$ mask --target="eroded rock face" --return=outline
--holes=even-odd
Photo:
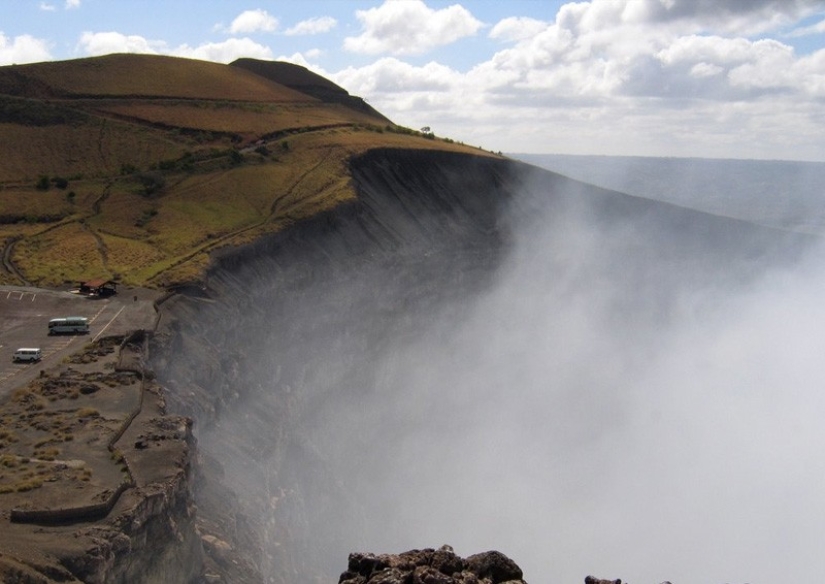
[[[606,191],[503,160],[392,149],[372,152],[353,160],[351,169],[359,200],[302,222],[245,248],[228,250],[216,257],[205,290],[184,290],[163,305],[159,328],[152,340],[152,367],[168,392],[170,410],[194,418],[204,467],[195,493],[202,530],[240,550],[275,584],[331,581],[340,571],[340,558],[376,539],[395,549],[407,549],[410,528],[390,498],[370,496],[381,489],[397,494],[404,483],[381,479],[399,468],[397,454],[409,445],[407,432],[456,426],[451,407],[420,408],[418,404],[444,404],[441,383],[407,384],[410,377],[427,378],[414,364],[427,362],[448,339],[458,346],[460,325],[474,317],[473,304],[486,298],[500,282],[522,232],[559,234],[540,269],[553,293],[566,302],[568,280],[581,274],[576,257],[589,257],[585,277],[595,282],[618,282],[604,309],[614,327],[654,327],[682,309],[682,290],[719,289],[746,284],[764,266],[790,262],[806,244],[762,227]],[[416,581],[437,583],[453,576],[425,563]],[[594,236],[568,238],[569,226],[583,222]],[[222,534],[228,533],[247,538],[241,545]],[[404,348],[410,360],[399,361],[397,348]],[[394,517],[392,530],[384,529],[387,514]],[[386,583],[398,575],[388,570]]]
[[[397,554],[352,553],[349,557],[348,569],[339,577],[339,584],[525,584],[522,571],[514,561],[498,551],[489,551],[462,558],[456,555],[450,546],[445,545],[438,549],[413,550]]]
[[[596,577],[588,575],[585,579],[585,584],[622,584],[621,579],[617,579],[613,580],[596,578]]]

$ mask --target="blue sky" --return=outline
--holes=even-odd
[[[825,160],[825,0],[593,0],[573,4],[556,0],[388,0],[219,1],[171,0],[19,0],[0,3],[0,65],[80,58],[116,52],[167,54],[226,63],[240,57],[287,60],[306,66],[365,99],[397,123],[414,128],[430,126],[436,134],[496,151],[511,152]]]

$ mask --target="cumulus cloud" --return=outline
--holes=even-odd
[[[552,23],[520,18],[505,19],[494,25],[487,36],[510,44],[464,73],[439,67],[435,62],[419,67],[393,59],[382,59],[361,68],[349,68],[336,74],[335,80],[353,93],[369,97],[373,105],[398,123],[412,127],[431,124],[453,139],[471,135],[477,145],[483,139],[508,151],[560,151],[611,144],[615,154],[657,155],[663,143],[672,149],[679,141],[695,141],[695,150],[680,155],[698,156],[724,152],[737,142],[750,156],[772,156],[757,149],[755,140],[762,140],[766,148],[777,141],[771,134],[784,127],[800,128],[796,138],[809,149],[823,125],[812,98],[821,98],[825,89],[825,51],[803,56],[777,38],[788,26],[825,8],[823,0],[724,2],[681,0],[639,0],[627,4],[608,0],[563,4]],[[398,56],[417,46],[413,30],[426,26],[415,14],[434,20],[434,12],[418,3],[388,3],[359,15],[366,28],[360,37],[347,39],[347,48],[367,52],[394,51]],[[537,135],[542,124],[567,132],[567,137]],[[776,33],[750,36],[756,30]],[[782,157],[811,156],[787,153]],[[402,4],[410,12],[402,17]],[[653,135],[662,141],[655,147]]]
[[[703,62],[699,62],[692,66],[690,70],[690,76],[701,78],[714,76],[718,75],[725,70],[721,67],[714,64]]]
[[[291,63],[305,67],[324,77],[332,79],[332,74],[326,71],[314,64],[308,59],[314,59],[315,50],[304,52],[296,52],[289,55],[280,55],[276,57],[276,60]]]
[[[243,12],[234,19],[228,28],[228,32],[232,34],[244,33],[267,32],[274,32],[277,28],[279,23],[277,19],[264,10],[258,9],[254,10],[248,10]]]
[[[343,84],[347,87],[356,88],[356,93],[360,95],[383,94],[394,94],[407,92],[430,91],[444,91],[454,86],[454,79],[459,77],[457,72],[448,67],[432,62],[420,67],[416,67],[392,57],[380,59],[367,66],[359,68],[350,67],[334,74],[335,83]]]
[[[311,49],[304,52],[307,59],[316,60],[321,57],[325,52],[320,49]]]
[[[813,54],[800,59],[794,63],[794,73],[797,78],[802,79],[801,88],[810,96],[820,98],[825,98],[825,50],[821,50]]]
[[[172,50],[171,54],[178,56],[222,63],[229,63],[241,57],[266,60],[272,60],[273,54],[271,49],[248,38],[231,38],[222,42],[216,43],[207,43],[192,47],[183,45]]]
[[[467,10],[458,4],[439,10],[430,9],[422,0],[412,0],[401,2],[386,0],[380,7],[356,11],[356,15],[363,27],[363,31],[359,36],[345,38],[344,49],[357,53],[372,54],[387,53],[397,55],[421,54],[435,47],[447,45],[465,37],[473,35],[484,25]]]
[[[98,33],[86,32],[81,37],[77,50],[87,56],[96,56],[117,53],[164,54],[223,63],[229,63],[241,57],[264,59],[272,59],[273,55],[271,49],[248,38],[231,38],[218,43],[205,43],[197,46],[181,45],[177,47],[169,47],[165,42],[151,40],[135,35],[126,35],[116,32],[106,32]]]
[[[590,29],[619,24],[676,25],[693,28],[698,27],[712,31],[748,35],[773,29],[822,10],[822,0],[733,0],[722,2],[711,0],[639,0],[625,3],[608,0],[592,0],[591,2],[564,5],[559,13],[564,18],[571,17]]]
[[[77,46],[78,51],[89,56],[96,56],[117,53],[161,54],[169,52],[165,42],[150,40],[138,35],[128,35],[113,31],[108,32],[83,32]]]
[[[524,17],[509,17],[496,24],[491,30],[488,36],[493,39],[507,41],[518,41],[528,39],[543,31],[548,27],[548,23],[536,19]]]
[[[776,41],[770,40],[761,40],[752,44],[753,58],[731,70],[729,77],[732,86],[745,86],[755,88],[778,88],[783,87],[791,89],[800,81],[792,74],[794,66],[793,52],[791,48]]]
[[[323,16],[302,21],[286,30],[284,34],[288,36],[299,35],[309,35],[320,34],[328,32],[337,26],[337,22],[333,17]]]
[[[20,35],[13,38],[9,38],[0,31],[0,65],[5,65],[38,62],[50,60],[51,58],[47,43],[30,35]]]

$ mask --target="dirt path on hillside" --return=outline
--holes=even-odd
[[[22,238],[20,237],[15,237],[5,242],[2,254],[2,265],[5,272],[20,282],[23,286],[32,286],[22,275],[12,261],[12,256],[15,244]]]

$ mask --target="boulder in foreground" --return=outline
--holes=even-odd
[[[397,554],[352,553],[349,557],[348,569],[339,577],[339,584],[405,584],[410,582],[434,584],[525,584],[522,571],[516,563],[498,551],[489,551],[462,558],[456,555],[450,546],[446,545],[438,549],[413,550]]]

